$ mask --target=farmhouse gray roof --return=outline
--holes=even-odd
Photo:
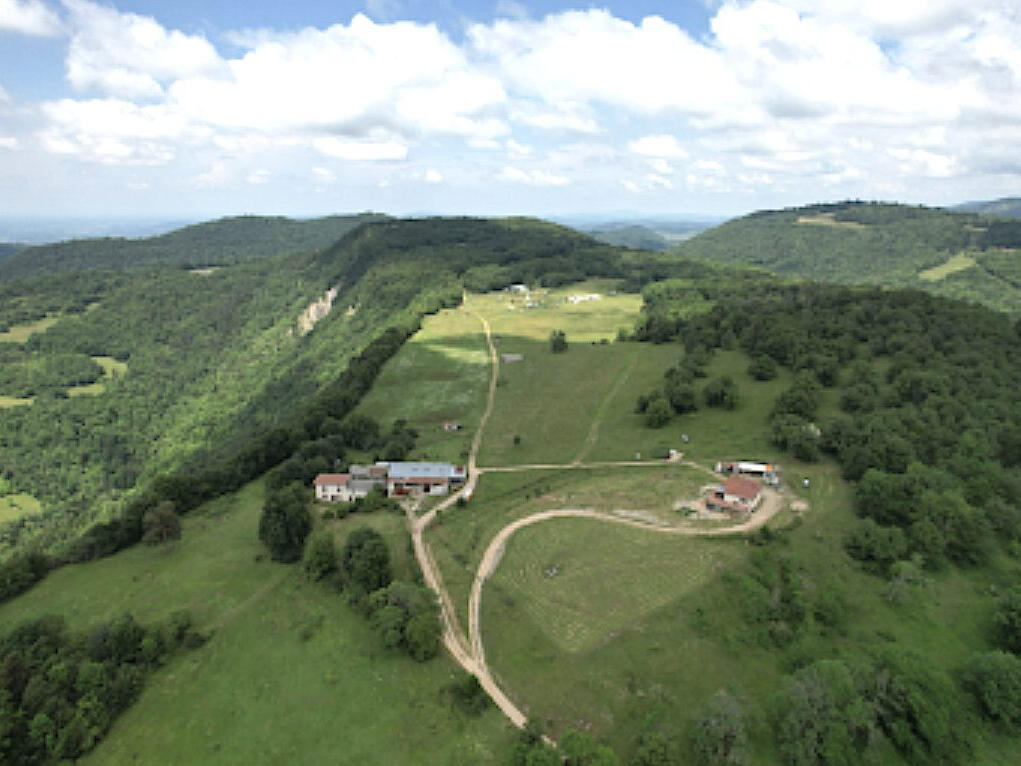
[[[457,466],[447,463],[421,462],[391,462],[387,465],[389,478],[398,480],[416,478],[440,478],[460,480],[465,479],[465,470],[463,466]]]

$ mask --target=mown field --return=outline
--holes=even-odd
[[[28,593],[0,607],[0,624],[7,626],[41,614],[63,614],[75,629],[88,626],[129,611],[144,622],[162,619],[177,609],[189,609],[202,629],[213,632],[207,645],[178,657],[152,677],[138,702],[128,710],[86,762],[98,764],[249,763],[435,764],[502,763],[512,735],[501,717],[492,710],[473,720],[452,711],[442,689],[455,678],[455,665],[443,656],[423,664],[382,649],[370,625],[348,606],[342,594],[304,580],[298,567],[270,563],[256,535],[263,491],[258,482],[199,509],[184,520],[183,540],[165,547],[137,546],[105,560],[60,569]],[[388,539],[397,577],[412,576],[403,518],[396,514],[377,514],[330,522],[339,540],[363,522],[381,530]]]
[[[465,460],[470,442],[484,408],[490,373],[489,356],[480,319],[462,307],[443,311],[425,318],[422,327],[383,368],[371,391],[360,403],[357,412],[375,418],[385,426],[401,417],[420,433],[413,454],[417,458],[458,463]],[[442,424],[447,421],[459,422],[462,430],[454,432],[445,431]]]
[[[563,653],[585,652],[614,639],[620,632],[670,602],[697,589],[740,555],[741,543],[660,535],[596,520],[578,519],[554,519],[521,529],[510,540],[498,570],[487,586],[494,589],[487,595],[518,606]]]
[[[698,487],[706,482],[706,477],[693,469],[675,465],[657,464],[646,467],[583,469],[537,470],[508,473],[489,473],[484,475],[471,502],[463,507],[453,507],[441,513],[427,533],[427,538],[462,625],[466,625],[468,596],[475,573],[486,547],[499,530],[516,519],[553,508],[584,508],[608,512],[620,511],[637,512],[655,523],[680,524],[684,517],[674,506],[696,496]]]

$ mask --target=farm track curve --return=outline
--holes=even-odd
[[[487,547],[474,577],[469,602],[469,621],[467,637],[459,625],[453,601],[443,582],[439,569],[424,538],[426,530],[440,512],[456,504],[459,499],[472,497],[480,477],[485,473],[520,472],[534,470],[579,470],[612,467],[643,467],[675,464],[689,466],[714,476],[712,471],[691,461],[606,461],[587,463],[543,464],[479,468],[477,459],[485,428],[493,411],[499,372],[499,361],[489,323],[483,316],[476,314],[482,325],[492,368],[486,404],[471,444],[465,486],[416,519],[412,510],[406,511],[415,553],[425,584],[439,597],[444,645],[454,660],[467,672],[475,676],[482,687],[505,716],[519,729],[525,725],[527,717],[504,692],[494,678],[486,661],[481,628],[481,602],[483,585],[496,568],[511,536],[522,528],[549,520],[564,518],[587,518],[639,528],[651,532],[681,536],[723,536],[741,534],[760,528],[784,506],[779,493],[767,489],[764,507],[745,522],[733,526],[714,529],[658,526],[627,517],[614,515],[589,509],[557,509],[539,512],[512,522],[501,529]]]

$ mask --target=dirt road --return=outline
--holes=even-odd
[[[653,525],[631,518],[588,509],[557,509],[539,512],[512,522],[500,530],[490,543],[482,558],[473,581],[469,603],[469,640],[470,648],[481,683],[484,677],[495,685],[486,660],[481,628],[481,608],[482,590],[486,580],[492,575],[502,558],[508,541],[520,529],[549,520],[565,518],[584,518],[614,523],[645,530],[651,533],[696,537],[717,537],[743,534],[760,528],[784,507],[784,499],[778,492],[765,488],[762,506],[744,522],[729,527],[715,528],[674,527]]]
[[[493,410],[499,372],[499,361],[488,320],[476,314],[482,324],[489,353],[492,371],[486,404],[470,448],[466,483],[460,491],[450,496],[417,519],[409,508],[407,513],[415,554],[426,585],[437,594],[440,602],[444,645],[455,661],[467,672],[477,677],[481,685],[503,714],[516,726],[523,727],[527,717],[507,696],[495,681],[486,662],[480,620],[482,589],[485,582],[495,569],[511,536],[521,528],[555,518],[590,518],[639,528],[663,534],[698,536],[718,536],[738,534],[758,529],[783,507],[782,499],[776,492],[766,489],[764,505],[745,522],[731,527],[713,529],[657,526],[631,518],[603,513],[588,509],[562,509],[540,512],[516,521],[501,529],[486,549],[473,581],[469,603],[469,627],[467,638],[458,623],[455,607],[423,534],[439,513],[474,494],[480,476],[486,473],[576,469],[580,470],[613,467],[643,467],[673,465],[685,465],[715,476],[709,469],[689,461],[632,461],[529,465],[504,467],[478,468],[477,459],[485,428]]]

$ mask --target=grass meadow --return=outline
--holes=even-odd
[[[461,308],[442,311],[424,319],[423,326],[384,367],[370,392],[360,403],[357,412],[378,419],[385,428],[396,418],[403,418],[420,433],[412,456],[417,458],[455,462],[464,462],[473,435],[484,408],[490,375],[489,356],[480,319]],[[449,432],[441,427],[448,420],[460,423],[461,431]]]
[[[30,406],[34,400],[33,398],[23,398],[4,396],[0,396],[0,409],[4,409],[21,406]]]
[[[41,503],[30,494],[12,494],[10,495],[0,496],[0,524],[13,521],[23,516],[41,513]]]
[[[640,313],[641,298],[631,294],[614,294],[613,282],[593,281],[557,290],[532,292],[530,299],[535,308],[526,308],[526,298],[503,293],[471,297],[471,304],[490,321],[499,354],[522,354],[524,360],[501,364],[495,407],[478,460],[482,466],[558,463],[594,459],[634,459],[636,451],[648,454],[669,448],[661,436],[634,426],[641,424],[621,417],[620,407],[631,413],[636,398],[678,358],[677,348],[615,342],[619,328],[631,329]],[[549,336],[554,329],[564,330],[568,340],[568,352],[555,354],[550,351]],[[600,295],[600,299],[571,303],[570,296]]]
[[[44,332],[59,321],[59,316],[50,316],[34,322],[12,326],[6,331],[0,333],[0,343],[25,343],[33,334]]]
[[[555,519],[521,529],[510,540],[496,575],[489,581],[498,597],[520,605],[521,609],[560,651],[570,654],[585,652],[614,639],[621,631],[674,600],[695,590],[740,555],[740,543],[667,536],[589,519]]]
[[[43,614],[63,614],[74,628],[84,628],[128,611],[144,622],[163,619],[176,609],[190,609],[201,628],[214,632],[208,644],[178,656],[152,677],[138,702],[124,714],[86,762],[96,764],[250,763],[429,764],[502,763],[513,735],[501,716],[492,710],[473,720],[452,711],[441,690],[456,677],[456,666],[443,655],[422,665],[400,654],[383,651],[370,625],[347,605],[343,595],[304,580],[298,567],[268,562],[256,535],[263,493],[258,482],[197,510],[183,520],[183,540],[166,547],[137,546],[107,559],[58,570],[26,594],[0,607],[0,623],[6,626]],[[402,516],[395,514],[376,514],[329,522],[339,541],[361,523],[379,528],[388,538],[398,577],[412,575]]]
[[[740,539],[717,540],[679,539],[587,520],[555,520],[523,529],[510,541],[503,559],[486,585],[482,603],[483,632],[489,665],[508,695],[555,736],[570,728],[586,729],[607,740],[626,761],[645,722],[659,721],[685,739],[702,704],[721,687],[735,690],[751,709],[752,764],[781,763],[770,733],[773,697],[785,673],[815,658],[838,657],[865,647],[911,646],[935,664],[952,672],[988,640],[993,599],[984,576],[955,568],[932,574],[898,603],[888,600],[888,581],[863,573],[844,553],[841,542],[854,521],[849,488],[834,465],[825,463],[802,468],[813,484],[805,494],[813,507],[772,545],[774,553],[796,559],[810,604],[824,590],[837,587],[849,597],[847,623],[839,629],[826,628],[810,617],[801,637],[780,646],[763,641],[761,628],[748,623],[742,592],[729,578],[765,551]],[[977,743],[975,763],[1001,766],[1016,763],[1016,741],[993,737]],[[997,568],[1004,588],[1018,576],[1018,562],[1002,559]],[[791,520],[780,517],[775,523],[782,527]]]

